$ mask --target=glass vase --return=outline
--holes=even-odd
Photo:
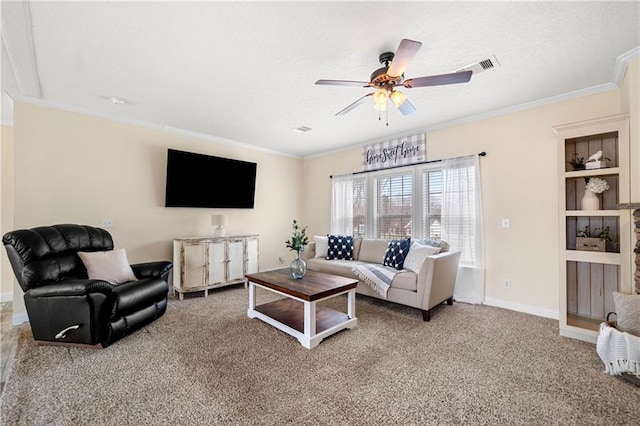
[[[291,276],[295,279],[301,279],[305,276],[306,272],[306,262],[300,258],[300,252],[297,252],[296,258],[291,262],[290,266]]]

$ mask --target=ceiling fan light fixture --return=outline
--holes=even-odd
[[[389,97],[396,107],[400,107],[405,101],[406,99],[406,95],[399,91],[392,91]]]
[[[381,89],[376,92],[375,92],[373,96],[374,102],[376,108],[384,110],[387,100],[387,92],[385,89]]]

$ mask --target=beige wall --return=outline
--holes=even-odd
[[[323,234],[329,231],[330,175],[360,171],[360,148],[302,160],[127,124],[16,102],[13,128],[2,126],[1,162],[2,190],[0,224],[2,230],[65,222],[99,225],[102,217],[114,218],[115,226],[111,231],[117,246],[126,248],[132,262],[171,258],[171,239],[175,236],[212,234],[209,216],[220,211],[212,209],[169,209],[163,207],[166,148],[168,147],[258,162],[256,205],[255,210],[229,210],[228,234],[261,233],[260,269],[279,267],[278,257],[284,257],[287,264],[292,257],[283,245],[290,234],[290,222],[294,217],[309,227],[310,234]],[[621,89],[440,130],[427,132],[427,160],[438,159],[487,151],[481,161],[487,260],[486,292],[487,303],[546,316],[558,315],[558,233],[557,214],[556,137],[552,126],[627,112],[631,115],[631,178],[632,201],[640,201],[640,100],[640,60],[630,65]],[[3,251],[1,267],[2,295],[13,292],[17,316],[24,313],[21,288],[7,284],[14,279]],[[511,219],[511,228],[503,229],[500,225],[502,217]],[[502,289],[503,279],[512,280],[511,290]],[[13,198],[13,166],[15,170],[15,204]],[[15,148],[15,161],[10,162]]]
[[[0,137],[0,236],[13,228],[13,158],[13,127],[7,126],[2,126]],[[4,302],[13,300],[13,290],[14,280],[12,271],[5,251],[3,248],[0,256],[0,301]]]
[[[16,102],[14,106],[15,174],[15,228],[21,228],[60,223],[77,223],[100,226],[102,217],[114,218],[115,227],[110,230],[117,247],[125,247],[131,262],[172,259],[171,242],[173,237],[186,236],[213,235],[210,215],[222,212],[228,214],[227,235],[250,233],[260,234],[260,269],[279,267],[278,257],[283,257],[287,264],[294,258],[283,242],[290,237],[292,219],[303,217],[303,201],[297,195],[302,193],[302,160],[196,138],[123,123]],[[255,209],[230,209],[164,208],[164,192],[167,147],[249,161],[258,163]],[[22,291],[15,286],[14,320],[23,311]],[[228,182],[221,182],[220,188],[202,187],[202,191],[222,191]]]
[[[486,303],[551,317],[558,317],[558,291],[559,245],[558,214],[557,139],[552,126],[621,113],[620,90],[612,90],[605,93],[589,96],[444,129],[427,132],[427,160],[431,160],[487,152],[487,156],[481,159],[481,167],[486,258],[485,293]],[[361,170],[359,148],[344,152],[305,160],[305,177],[307,205],[316,207],[308,209],[306,218],[312,234],[325,234],[329,229],[329,210],[316,208],[330,199],[330,175]],[[502,229],[501,218],[510,218],[512,228]],[[504,289],[502,282],[506,279],[512,280],[511,289]]]

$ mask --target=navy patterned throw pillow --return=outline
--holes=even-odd
[[[329,260],[338,259],[349,260],[353,260],[353,236],[328,235],[328,249],[326,259]]]
[[[398,270],[403,269],[404,262],[407,255],[408,255],[411,244],[411,238],[405,239],[396,239],[389,241],[388,245],[383,262],[383,266],[390,266]]]

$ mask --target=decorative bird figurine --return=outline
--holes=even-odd
[[[596,153],[589,157],[585,164],[587,170],[588,169],[598,169],[602,167],[600,160],[602,158],[603,152],[604,151],[600,150],[596,152]]]
[[[586,161],[588,162],[595,161],[599,161],[601,158],[603,154],[603,152],[604,151],[600,150],[596,152],[596,153],[589,157],[590,158]]]

